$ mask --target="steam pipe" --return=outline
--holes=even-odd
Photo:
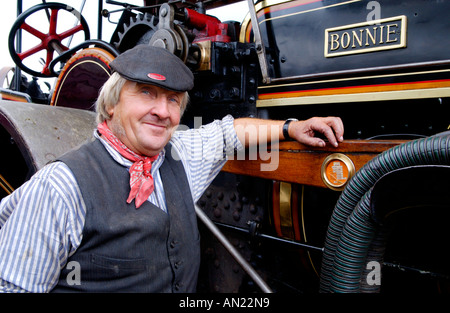
[[[352,275],[360,275],[360,273],[343,273],[343,267],[354,263],[356,258],[362,256],[358,253],[366,248],[362,246],[371,242],[375,236],[374,225],[362,222],[368,219],[363,215],[368,213],[368,205],[372,189],[376,182],[384,175],[394,170],[416,165],[450,165],[450,132],[449,131],[429,137],[414,140],[395,147],[384,152],[366,163],[352,178],[340,196],[333,211],[327,232],[324,249],[320,282],[320,292],[347,291],[355,292],[350,285],[353,279]],[[348,227],[356,228],[362,241],[356,243],[341,239],[347,237],[346,231]],[[380,249],[382,238],[375,238],[377,242],[372,243],[373,248]],[[348,249],[348,245],[352,245],[352,255],[345,255],[344,249]],[[339,278],[335,279],[337,274]]]

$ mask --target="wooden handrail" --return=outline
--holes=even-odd
[[[267,152],[257,152],[257,159],[245,155],[245,159],[242,157],[236,156],[225,164],[223,171],[236,174],[251,176],[274,180],[308,185],[320,187],[327,187],[323,181],[321,175],[321,167],[326,157],[335,153],[340,153],[345,155],[350,158],[354,165],[357,172],[364,164],[377,155],[406,141],[407,140],[345,140],[336,148],[328,144],[322,148],[314,148],[291,141],[280,142],[279,144],[270,146]],[[262,170],[262,166],[268,167],[273,162],[273,170]]]

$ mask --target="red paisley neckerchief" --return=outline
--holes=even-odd
[[[151,174],[152,162],[157,159],[158,155],[149,157],[139,155],[132,151],[119,140],[111,131],[107,125],[106,121],[98,125],[98,130],[105,140],[118,152],[125,158],[135,163],[131,165],[129,172],[130,174],[130,188],[131,188],[127,203],[131,203],[134,198],[136,207],[139,208],[148,198],[154,189],[154,185],[153,178]]]

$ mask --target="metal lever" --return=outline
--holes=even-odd
[[[262,41],[261,33],[259,25],[257,19],[256,12],[253,0],[247,0],[248,2],[250,16],[253,29],[255,45],[261,70],[262,78],[263,83],[267,84],[271,82],[271,78],[269,76],[268,71],[268,67],[265,50],[265,47]]]
[[[212,221],[209,218],[196,204],[195,209],[197,216],[213,234],[219,241],[242,267],[244,270],[254,281],[261,289],[264,293],[272,293],[272,290],[270,288],[260,276],[235,248]]]

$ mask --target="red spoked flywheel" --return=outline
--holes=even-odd
[[[63,40],[67,39],[79,33],[84,36],[84,40],[89,40],[90,36],[89,29],[86,21],[82,15],[75,9],[65,4],[59,3],[43,3],[30,8],[18,16],[10,31],[8,44],[11,56],[16,65],[29,74],[39,77],[49,77],[53,76],[49,68],[50,63],[54,57],[54,52],[60,54],[69,49],[67,45],[63,44]],[[20,37],[22,47],[26,43],[31,42],[31,48],[26,47],[24,52],[18,50],[15,43]],[[63,11],[66,16],[67,12],[76,18],[75,23],[73,20],[67,21],[65,16],[61,17]],[[23,30],[30,39],[26,42],[23,36],[18,37]],[[48,25],[48,30],[41,30],[42,25]],[[48,24],[41,19],[46,16]]]

